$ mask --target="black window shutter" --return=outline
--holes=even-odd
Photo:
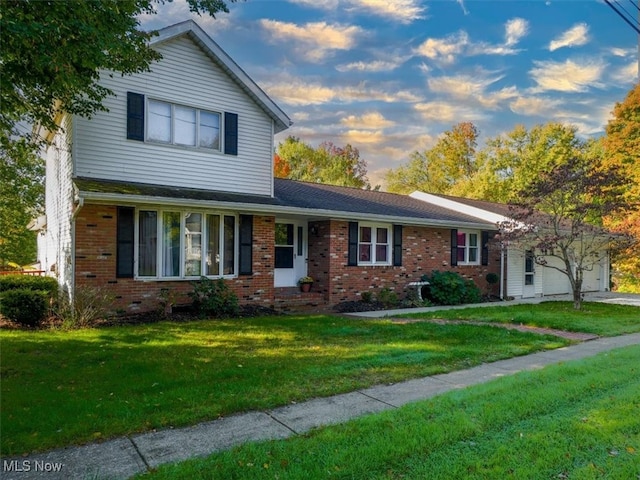
[[[457,238],[458,230],[456,229],[452,229],[451,232],[451,254],[450,263],[452,266],[456,266],[458,264],[457,259]]]
[[[238,115],[234,113],[225,112],[224,117],[224,154],[237,155],[238,153]]]
[[[489,257],[489,250],[488,246],[489,240],[489,231],[481,231],[481,244],[482,248],[481,253],[481,263],[484,267],[488,265]]]
[[[251,275],[252,273],[253,232],[253,215],[240,215],[239,219],[240,221],[239,229],[240,233],[239,244],[239,275]]]
[[[402,225],[393,225],[393,266],[402,266],[402,233],[403,229]]]
[[[349,222],[348,235],[348,259],[347,266],[357,266],[358,254],[358,222]]]
[[[144,117],[145,108],[144,95],[130,92],[127,92],[127,139],[140,141],[144,141],[144,128],[145,124]]]
[[[134,260],[134,208],[130,207],[118,207],[117,212],[117,236],[116,259],[116,278],[133,278]]]

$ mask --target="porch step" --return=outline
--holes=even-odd
[[[281,287],[275,288],[274,303],[275,309],[284,312],[291,312],[315,310],[319,307],[323,307],[326,303],[324,294],[321,292],[301,292],[298,287]]]

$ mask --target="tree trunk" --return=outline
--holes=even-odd
[[[573,297],[574,309],[579,310],[581,310],[582,296],[581,288],[582,286],[582,281],[577,279],[573,285]]]

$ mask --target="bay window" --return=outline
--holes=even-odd
[[[208,276],[227,276],[236,274],[236,252],[237,224],[235,216],[200,212],[139,210],[137,217],[137,277],[178,278]]]

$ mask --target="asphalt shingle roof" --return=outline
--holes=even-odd
[[[233,193],[130,182],[123,182],[85,178],[77,178],[73,180],[80,192],[91,193],[100,193],[197,201],[251,204],[274,208],[299,209],[301,214],[307,213],[315,217],[331,217],[331,213],[352,214],[354,219],[358,219],[359,215],[411,219],[415,219],[419,223],[427,223],[431,221],[455,225],[460,223],[489,224],[469,215],[463,214],[404,195],[353,188],[302,182],[284,179],[274,179],[274,197]]]

